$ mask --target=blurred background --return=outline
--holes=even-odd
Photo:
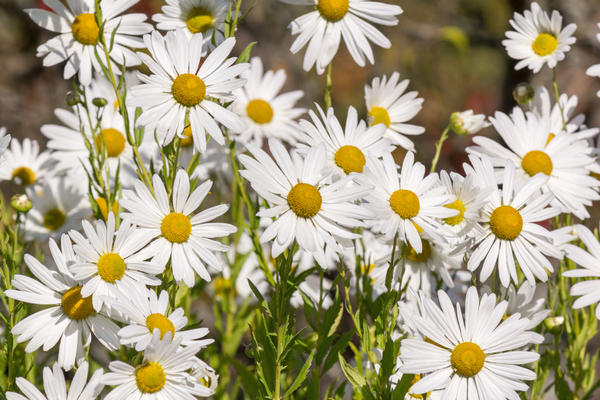
[[[413,122],[426,127],[426,134],[416,137],[418,158],[428,164],[433,154],[434,145],[452,112],[472,108],[475,112],[491,115],[497,110],[509,111],[514,105],[511,93],[515,83],[532,80],[528,70],[514,71],[514,61],[508,58],[501,43],[513,12],[529,8],[530,1],[518,0],[403,0],[397,3],[404,9],[398,26],[382,29],[392,42],[391,49],[374,48],[376,65],[361,68],[356,65],[342,45],[333,65],[333,102],[338,106],[338,116],[344,119],[348,105],[353,105],[365,116],[364,87],[375,76],[399,71],[402,77],[410,79],[409,90],[417,90],[424,101],[423,108]],[[41,0],[0,0],[0,126],[6,126],[15,138],[32,137],[42,140],[39,129],[42,124],[55,122],[53,108],[65,106],[65,95],[70,84],[62,79],[63,64],[50,68],[43,68],[40,59],[35,56],[37,46],[53,36],[35,25],[21,9],[42,6]],[[286,69],[288,77],[287,90],[302,88],[305,92],[304,105],[310,107],[314,101],[322,103],[325,78],[312,71],[305,72],[300,68],[304,51],[293,56],[288,50],[293,40],[287,29],[288,22],[308,11],[306,7],[291,6],[276,0],[259,0],[237,34],[239,52],[251,41],[259,42],[252,54],[261,56],[269,69]],[[600,81],[586,76],[585,71],[590,65],[600,62],[600,44],[594,37],[600,30],[596,25],[600,20],[599,0],[539,1],[545,10],[558,9],[564,17],[563,25],[573,22],[577,24],[577,43],[557,69],[560,91],[579,96],[578,112],[586,113],[589,126],[600,126],[600,99],[594,95],[600,88]],[[464,158],[464,148],[471,140],[467,137],[453,137],[443,148],[441,168],[459,167]],[[142,0],[133,8],[150,16],[158,11],[163,4],[162,0]],[[531,81],[533,85],[551,85],[551,72],[546,67]],[[493,137],[493,130],[489,129],[482,133]]]

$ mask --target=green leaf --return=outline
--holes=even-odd
[[[412,380],[414,375],[410,374],[404,374],[401,379],[396,385],[395,389],[392,392],[391,400],[403,400],[408,392],[409,389],[412,385]]]
[[[345,360],[342,354],[339,354],[338,357],[342,370],[350,383],[357,389],[359,389],[366,385],[366,381],[363,375],[359,373],[356,369],[350,366]]]
[[[313,359],[315,353],[314,349],[310,354],[308,358],[299,372],[296,378],[290,387],[286,391],[283,397],[286,398],[290,396],[294,391],[298,389],[304,380],[305,380]]]
[[[250,55],[253,46],[257,44],[257,42],[250,42],[246,47],[239,56],[236,62],[237,63],[244,63],[249,61]]]
[[[321,373],[323,374],[327,371],[334,365],[335,361],[338,357],[338,355],[344,352],[346,348],[354,333],[353,331],[349,331],[344,333],[331,349],[328,354],[322,368]]]

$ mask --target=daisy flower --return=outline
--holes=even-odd
[[[398,6],[379,2],[368,2],[364,0],[281,0],[286,3],[296,5],[311,6],[314,10],[295,19],[289,26],[292,35],[299,35],[291,46],[290,51],[295,54],[308,44],[303,63],[304,70],[308,71],[316,64],[317,73],[321,75],[337,53],[341,38],[355,62],[362,68],[365,64],[365,57],[372,65],[374,62],[373,53],[368,40],[383,48],[389,48],[392,44],[383,34],[369,23],[370,22],[392,27],[398,23],[396,16],[402,13],[402,9]]]
[[[43,66],[53,66],[65,60],[64,78],[69,79],[77,73],[80,84],[87,85],[92,81],[92,69],[101,73],[102,69],[95,56],[96,50],[100,55],[104,55],[104,49],[98,39],[101,33],[106,43],[113,43],[109,53],[113,69],[117,74],[120,70],[119,65],[131,66],[140,64],[139,58],[132,49],[144,48],[142,40],[138,37],[152,30],[152,26],[144,22],[146,18],[145,14],[137,13],[120,16],[121,13],[135,4],[138,0],[102,0],[99,5],[102,12],[102,22],[104,29],[102,34],[96,20],[94,0],[69,0],[66,5],[57,0],[44,0],[45,5],[52,11],[41,9],[29,9],[25,10],[34,22],[43,28],[60,34],[37,48],[37,57],[44,57]]]
[[[538,174],[520,187],[515,187],[515,169],[511,163],[507,163],[503,172],[502,189],[497,189],[491,193],[489,200],[482,210],[480,222],[483,226],[483,231],[478,234],[475,240],[474,248],[466,267],[473,272],[482,265],[480,276],[482,282],[487,280],[497,265],[501,285],[508,288],[511,278],[517,284],[519,283],[515,261],[515,256],[521,270],[529,282],[535,284],[535,277],[544,282],[553,268],[546,255],[561,259],[563,254],[552,244],[552,234],[538,223],[556,216],[560,211],[553,207],[548,207],[553,198],[551,193],[539,194],[540,190],[548,178],[543,174]],[[495,182],[494,171],[490,168],[482,172],[488,182]]]
[[[12,180],[16,183],[25,186],[34,185],[38,184],[53,174],[53,164],[48,151],[44,151],[40,153],[39,142],[25,138],[21,144],[17,139],[13,138],[10,142],[10,148],[4,152],[4,161],[0,170],[0,181],[7,180]]]
[[[86,220],[82,221],[82,226],[86,237],[76,231],[71,231],[70,235],[74,243],[74,250],[78,257],[78,261],[69,267],[76,279],[85,281],[81,289],[82,297],[92,296],[93,307],[97,311],[101,310],[106,297],[119,298],[121,292],[127,292],[139,285],[157,285],[161,281],[154,276],[163,271],[163,266],[146,261],[150,255],[141,251],[149,241],[146,235],[128,221],[124,219],[115,233],[115,217],[111,211],[106,223],[100,219],[96,221],[95,228]]]
[[[510,57],[519,61],[514,68],[517,70],[527,67],[537,74],[545,63],[549,68],[553,68],[565,58],[565,53],[569,51],[576,40],[573,34],[576,29],[576,24],[570,24],[562,29],[562,17],[558,11],[554,10],[551,17],[534,1],[530,10],[526,10],[522,15],[515,12],[510,24],[516,30],[506,32],[507,39],[502,42]]]
[[[472,135],[491,125],[486,120],[486,116],[482,114],[476,114],[471,110],[467,110],[462,112],[455,112],[451,114],[450,121],[450,127],[457,135]]]
[[[161,7],[162,13],[155,14],[151,17],[157,24],[157,28],[165,31],[183,29],[190,37],[194,34],[200,33],[212,44],[213,40],[217,45],[224,41],[224,23],[228,8],[228,2],[217,0],[166,0],[166,4]]]
[[[196,359],[196,364],[192,372],[192,376],[198,380],[202,384],[208,388],[212,391],[215,391],[218,386],[218,381],[219,377],[213,368],[200,359]]]
[[[143,83],[131,89],[128,98],[132,106],[140,106],[143,111],[137,120],[137,126],[145,126],[147,134],[156,131],[163,144],[170,143],[176,134],[182,136],[189,118],[195,148],[201,152],[205,151],[207,133],[220,144],[224,144],[224,135],[216,122],[237,133],[244,128],[243,120],[236,114],[220,105],[217,101],[234,101],[232,91],[243,86],[246,80],[236,78],[248,67],[247,63],[234,64],[236,57],[227,58],[236,42],[234,38],[227,39],[213,50],[201,64],[204,49],[203,34],[188,36],[182,28],[175,31],[170,31],[163,37],[156,31],[144,36],[144,41],[152,57],[146,54],[139,55],[151,71],[151,75],[140,74],[139,78]]]
[[[442,219],[456,216],[460,211],[445,206],[455,201],[455,197],[447,192],[445,187],[441,185],[437,173],[432,173],[425,177],[425,167],[420,163],[415,161],[413,152],[408,152],[404,159],[400,174],[391,154],[384,155],[382,161],[374,160],[367,168],[366,174],[360,176],[361,182],[375,186],[364,198],[368,202],[367,207],[375,214],[375,218],[371,224],[375,231],[384,234],[386,240],[391,240],[396,234],[401,241],[410,244],[417,254],[422,252],[423,248],[419,231],[423,231],[433,238],[439,238],[445,229],[441,225]]]
[[[506,315],[519,314],[524,318],[527,318],[530,322],[526,329],[534,329],[550,314],[550,310],[544,308],[546,300],[545,297],[546,289],[541,293],[536,295],[537,285],[524,281],[517,290],[513,285],[509,286],[505,293],[504,297],[508,303]]]
[[[209,179],[190,192],[190,179],[185,170],[180,169],[176,175],[173,187],[173,204],[170,203],[164,184],[158,175],[154,175],[153,180],[154,196],[140,180],[135,183],[135,191],[130,190],[124,191],[121,204],[128,212],[121,214],[139,226],[135,229],[140,232],[145,242],[150,242],[146,250],[152,254],[152,263],[164,268],[170,260],[174,278],[179,283],[183,282],[189,287],[194,287],[195,273],[201,278],[207,281],[211,280],[207,265],[216,271],[222,271],[223,261],[213,252],[225,252],[230,248],[213,239],[224,237],[236,232],[237,228],[227,223],[209,222],[224,214],[228,209],[228,205],[221,204],[196,213],[213,184]]]
[[[352,244],[351,240],[359,237],[350,230],[364,225],[363,219],[368,218],[372,215],[361,206],[353,203],[368,191],[369,187],[349,186],[352,176],[346,177],[329,186],[330,176],[323,171],[327,163],[325,146],[321,145],[310,149],[303,160],[296,152],[291,155],[277,139],[269,139],[269,147],[273,158],[256,146],[248,145],[248,149],[252,156],[240,155],[239,160],[246,169],[239,171],[249,182],[258,195],[270,203],[271,207],[257,212],[258,217],[274,218],[273,222],[266,228],[260,238],[261,243],[272,242],[271,254],[275,259],[296,240],[302,249],[313,254],[319,264],[323,266],[327,265],[324,249],[325,245],[337,252],[341,252],[344,245],[349,248]]]
[[[327,169],[337,176],[344,176],[351,173],[362,173],[367,161],[370,157],[378,158],[385,154],[389,154],[393,149],[389,141],[383,137],[386,128],[382,125],[368,127],[364,121],[359,121],[356,109],[350,106],[348,110],[345,126],[343,128],[334,113],[333,108],[329,108],[326,115],[320,107],[316,105],[319,116],[311,110],[309,114],[311,121],[305,120],[299,121],[303,132],[298,139],[300,143],[296,147],[300,153],[305,153],[311,148],[323,143],[327,153]]]
[[[12,332],[17,338],[18,344],[30,340],[25,349],[28,353],[35,352],[40,346],[45,351],[51,350],[60,340],[58,355],[58,365],[67,370],[72,369],[76,361],[84,358],[84,349],[90,345],[92,334],[109,350],[115,350],[120,346],[117,334],[119,328],[104,314],[95,312],[91,297],[82,294],[82,283],[75,278],[68,269],[77,261],[69,238],[66,234],[62,236],[60,249],[53,239],[49,239],[49,247],[57,270],[49,269],[32,256],[26,253],[24,260],[29,270],[36,279],[16,274],[11,283],[14,288],[5,292],[8,297],[27,303],[51,306],[26,317],[13,327]]]
[[[27,190],[28,196],[33,204],[32,209],[27,213],[25,221],[25,230],[27,238],[33,238],[46,239],[49,237],[58,238],[60,235],[78,227],[82,219],[91,214],[87,193],[82,193],[76,185],[72,185],[64,178],[54,178],[44,182],[39,190]]]
[[[172,340],[171,333],[167,332],[162,339],[159,331],[155,329],[152,340],[144,352],[143,363],[136,368],[122,361],[112,361],[109,365],[109,372],[104,375],[101,381],[107,385],[116,387],[104,397],[104,400],[120,400],[130,397],[137,399],[194,400],[198,397],[208,397],[214,394],[214,390],[210,389],[201,383],[188,372],[197,365],[195,354],[201,349],[196,345],[181,348],[181,338],[176,338]]]
[[[394,72],[388,80],[387,76],[379,77],[374,78],[370,86],[365,84],[365,101],[369,118],[370,125],[384,124],[386,126],[385,137],[392,141],[396,145],[400,146],[408,150],[414,151],[414,143],[404,135],[419,135],[424,133],[425,129],[419,126],[405,123],[415,117],[422,107],[423,99],[418,97],[418,93],[415,91],[404,93],[410,83],[408,79],[399,82],[400,76],[398,72]]]
[[[43,372],[43,382],[46,395],[42,394],[35,386],[24,378],[20,377],[16,378],[16,384],[24,395],[13,392],[6,392],[7,400],[95,400],[102,390],[104,386],[101,382],[103,371],[101,368],[96,370],[88,381],[89,364],[85,360],[78,367],[71,381],[68,391],[63,371],[57,363],[52,368],[48,367],[44,367]]]
[[[507,306],[506,300],[496,304],[496,296],[492,294],[483,294],[480,300],[475,287],[469,287],[465,302],[464,318],[460,305],[456,304],[456,308],[444,291],[438,291],[439,306],[434,300],[421,296],[419,300],[419,312],[409,316],[419,331],[419,337],[403,339],[401,343],[400,357],[403,364],[401,368],[402,373],[422,374],[420,379],[410,387],[409,393],[414,395],[421,394],[437,389],[442,391],[441,397],[449,400],[519,398],[518,391],[525,391],[529,386],[521,381],[535,379],[536,373],[519,365],[532,363],[540,358],[538,353],[520,350],[529,344],[542,343],[543,336],[527,330],[529,321],[515,314],[503,320]]]
[[[486,137],[481,136],[473,138],[473,142],[479,146],[467,148],[467,152],[490,157],[495,166],[501,166],[509,159],[517,168],[517,186],[521,186],[539,173],[543,173],[548,178],[541,188],[544,193],[552,193],[561,207],[581,218],[590,217],[585,207],[591,205],[592,201],[600,199],[600,182],[590,175],[590,169],[595,161],[591,154],[592,150],[588,142],[575,135],[567,134],[550,137],[549,120],[541,120],[532,113],[525,113],[519,108],[514,108],[511,116],[498,112],[490,120],[508,148]]]
[[[9,144],[11,139],[11,136],[7,134],[7,130],[6,127],[0,127],[0,166],[3,164],[4,160],[4,153],[8,147]]]
[[[183,308],[178,308],[169,313],[167,311],[169,307],[169,299],[167,291],[163,290],[158,297],[155,291],[141,288],[136,290],[131,290],[126,293],[121,293],[118,299],[110,300],[111,308],[125,317],[127,325],[118,332],[122,345],[134,345],[136,351],[141,352],[149,345],[152,339],[154,330],[159,329],[161,339],[168,331],[176,339],[181,338],[181,344],[185,346],[197,344],[204,348],[215,340],[209,339],[199,340],[210,332],[205,328],[200,328],[183,331],[189,320],[185,317]]]
[[[596,64],[586,69],[586,74],[593,77],[600,77],[600,64]],[[596,35],[596,39],[600,42],[600,33]],[[596,96],[600,97],[600,91],[598,91]],[[600,23],[598,23],[598,27],[600,28]]]
[[[295,107],[296,103],[303,95],[303,91],[299,90],[284,93],[280,93],[286,79],[286,74],[284,70],[263,72],[263,65],[260,57],[255,57],[250,60],[250,68],[242,73],[241,77],[247,81],[244,87],[233,91],[236,99],[230,108],[243,118],[246,128],[236,137],[243,143],[252,143],[256,145],[261,145],[264,138],[274,137],[293,144],[299,135],[299,127],[296,118],[305,113],[306,109]]]
[[[588,228],[583,225],[576,225],[575,228],[580,240],[586,246],[587,251],[575,245],[568,244],[564,247],[566,256],[581,267],[563,272],[563,276],[573,278],[592,278],[590,279],[581,281],[572,285],[570,291],[571,297],[580,296],[573,304],[573,308],[577,309],[588,306],[600,300],[600,278],[600,244],[594,235]],[[596,318],[600,320],[600,304],[596,308]]]

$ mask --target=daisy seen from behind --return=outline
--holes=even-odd
[[[188,287],[194,287],[195,274],[205,281],[211,280],[208,268],[215,272],[222,270],[223,260],[214,252],[225,252],[230,248],[216,240],[236,232],[236,227],[227,223],[210,222],[226,213],[229,205],[222,204],[197,212],[212,186],[212,181],[208,180],[192,190],[190,179],[185,170],[181,169],[176,174],[173,186],[173,201],[171,205],[163,180],[157,175],[153,175],[154,196],[141,181],[137,181],[134,186],[135,190],[124,191],[121,205],[128,211],[122,214],[125,219],[129,219],[137,225],[136,231],[140,232],[145,242],[149,243],[145,251],[152,254],[152,263],[164,268],[170,260],[173,276],[178,283],[184,282]]]
[[[208,397],[214,394],[214,390],[209,389],[191,375],[190,371],[197,366],[197,359],[195,355],[201,348],[197,345],[181,347],[181,338],[172,339],[171,332],[167,332],[161,340],[161,333],[156,328],[150,343],[144,352],[142,364],[135,367],[121,361],[112,361],[109,365],[109,372],[103,375],[102,382],[108,386],[116,386],[104,398],[104,400],[121,400],[125,398],[139,399],[172,400],[194,400],[198,397]]]
[[[25,11],[35,23],[43,28],[60,34],[38,47],[37,52],[37,57],[44,57],[43,66],[52,66],[66,60],[63,77],[68,80],[77,73],[80,84],[87,85],[92,81],[92,70],[102,73],[102,69],[95,55],[96,50],[100,55],[105,65],[104,49],[99,40],[99,35],[103,36],[106,43],[113,43],[109,53],[113,71],[118,74],[121,69],[119,65],[132,66],[140,64],[137,53],[132,50],[145,47],[140,36],[151,31],[153,27],[146,22],[146,15],[141,13],[120,15],[138,1],[136,0],[103,0],[98,3],[102,13],[102,24],[105,28],[101,33],[95,17],[95,2],[91,0],[70,0],[67,4],[54,0],[44,0],[45,5],[49,7],[50,11],[42,9],[26,9]]]
[[[303,95],[303,91],[299,90],[284,93],[280,93],[286,79],[286,73],[283,69],[276,71],[271,70],[264,72],[262,60],[258,57],[253,57],[250,61],[250,68],[242,73],[241,77],[246,80],[246,84],[241,88],[234,91],[236,99],[231,106],[232,110],[242,117],[246,127],[237,136],[237,140],[243,143],[251,143],[261,146],[263,139],[273,137],[292,144],[297,140],[299,133],[299,127],[296,118],[305,113],[306,109],[296,107],[296,103]]]
[[[418,97],[418,93],[415,91],[405,93],[409,83],[408,78],[399,82],[400,76],[398,72],[394,72],[389,78],[386,76],[374,78],[370,86],[365,84],[365,101],[369,118],[369,123],[372,125],[382,124],[386,126],[385,137],[392,141],[396,145],[403,147],[404,149],[414,151],[414,145],[411,140],[405,136],[422,135],[425,131],[423,127],[407,123],[420,111],[422,107],[423,99]]]
[[[534,372],[519,365],[532,363],[540,357],[538,353],[520,350],[531,344],[537,344],[543,342],[543,336],[528,330],[529,321],[518,314],[514,314],[503,320],[508,303],[504,301],[497,304],[495,294],[483,294],[480,298],[475,287],[470,287],[467,292],[464,313],[458,304],[454,305],[444,291],[438,291],[439,306],[435,301],[421,293],[418,300],[418,313],[407,315],[412,321],[411,325],[418,330],[418,337],[402,339],[400,353],[403,373],[421,374],[421,379],[411,386],[408,393],[416,395],[435,390],[441,390],[442,398],[450,400],[471,400],[508,399],[519,398],[517,392],[528,390],[528,385],[522,380],[533,380],[536,376]]]
[[[111,307],[125,317],[127,325],[120,329],[118,333],[121,344],[134,346],[137,352],[144,350],[150,344],[155,329],[159,329],[161,340],[168,331],[176,339],[181,338],[181,345],[185,346],[197,344],[204,348],[215,340],[209,339],[199,340],[210,332],[205,328],[200,328],[185,330],[188,320],[182,308],[178,308],[172,311],[169,310],[169,300],[167,291],[163,290],[158,297],[155,291],[142,288],[137,288],[126,293],[122,293],[118,299],[110,301]]]
[[[290,49],[294,54],[307,45],[303,63],[304,70],[309,71],[316,63],[316,70],[318,74],[322,74],[337,52],[342,39],[355,62],[361,67],[365,66],[365,57],[372,65],[375,61],[369,41],[383,48],[390,48],[391,42],[370,23],[375,23],[386,26],[395,26],[398,22],[396,16],[402,13],[402,9],[396,5],[379,2],[370,2],[363,0],[281,0],[286,3],[295,5],[312,6],[314,10],[295,19],[289,26],[292,35],[298,35]]]
[[[256,146],[248,145],[248,149],[252,157],[243,154],[238,157],[245,169],[239,172],[251,185],[258,195],[267,201],[271,207],[257,212],[258,217],[274,218],[273,222],[265,229],[260,238],[261,243],[272,242],[271,254],[275,258],[279,255],[296,240],[302,249],[312,254],[320,265],[324,267],[328,264],[324,249],[326,245],[329,251],[342,252],[343,247],[352,247],[352,240],[360,236],[350,231],[354,228],[364,226],[363,220],[370,217],[371,213],[353,201],[361,198],[370,188],[366,186],[349,185],[353,176],[346,177],[330,185],[330,174],[325,173],[327,159],[325,147],[321,145],[311,148],[304,159],[296,153],[289,154],[285,147],[277,139],[269,139],[269,147],[273,158]]]
[[[144,286],[160,284],[160,280],[155,276],[164,270],[164,266],[147,261],[149,254],[142,251],[149,241],[143,232],[126,220],[121,221],[119,228],[115,229],[115,215],[110,211],[107,221],[96,220],[95,227],[86,220],[82,221],[82,225],[85,236],[74,230],[69,233],[75,245],[74,249],[79,261],[70,266],[71,271],[76,279],[85,281],[81,290],[83,297],[92,296],[92,303],[95,310],[100,311],[107,297],[118,298],[121,292],[126,292],[139,285]]]
[[[52,368],[44,366],[43,373],[43,379],[45,395],[40,392],[35,386],[24,378],[20,377],[16,378],[16,384],[24,395],[13,392],[6,392],[7,400],[95,400],[102,390],[104,386],[101,382],[103,372],[102,368],[96,370],[88,380],[89,365],[87,361],[83,361],[78,367],[70,383],[68,391],[63,370],[56,363]]]
[[[25,264],[36,279],[22,275],[15,275],[12,282],[14,288],[5,292],[7,296],[20,301],[32,304],[45,305],[49,307],[28,316],[14,326],[12,332],[17,338],[18,343],[29,341],[24,351],[32,352],[41,347],[45,351],[52,349],[60,341],[57,364],[66,370],[72,369],[76,362],[84,357],[84,350],[91,344],[92,334],[109,350],[116,350],[119,346],[117,334],[119,327],[104,314],[94,311],[91,296],[82,295],[82,283],[73,276],[69,269],[76,261],[70,238],[66,234],[61,237],[61,248],[50,238],[49,247],[57,270],[49,269],[28,253],[24,258]]]
[[[576,40],[573,34],[576,29],[576,25],[572,23],[562,28],[562,17],[558,11],[554,10],[551,17],[534,1],[530,10],[525,10],[523,14],[515,13],[509,24],[516,30],[506,32],[506,39],[502,42],[510,57],[520,61],[515,65],[516,70],[527,67],[537,74],[544,65],[553,68],[565,58],[565,53],[569,51]]]
[[[202,61],[205,45],[202,34],[187,35],[182,29],[167,32],[164,37],[156,31],[144,36],[144,42],[151,55],[140,54],[141,59],[151,71],[151,75],[139,74],[142,84],[134,87],[130,90],[128,98],[131,106],[140,106],[143,111],[137,121],[137,126],[144,126],[147,134],[153,135],[154,130],[163,144],[169,144],[176,134],[182,138],[184,130],[189,123],[195,148],[202,153],[206,150],[206,133],[222,145],[225,140],[219,124],[235,132],[241,131],[245,125],[239,116],[221,105],[219,101],[233,101],[232,91],[243,86],[246,81],[237,77],[248,67],[247,63],[235,64],[236,57],[228,57],[235,44],[235,38],[229,38],[218,46]]]
[[[444,207],[456,200],[454,196],[447,192],[445,187],[441,185],[437,172],[425,176],[425,169],[424,165],[414,160],[414,153],[408,152],[405,156],[400,172],[391,154],[384,154],[382,161],[374,160],[367,166],[367,172],[360,176],[360,182],[375,187],[364,197],[367,202],[366,206],[376,216],[370,224],[373,230],[382,233],[387,240],[391,240],[397,234],[400,241],[410,244],[417,254],[422,253],[423,247],[419,231],[423,231],[432,237],[439,238],[443,234],[442,219],[458,215],[459,210]]]

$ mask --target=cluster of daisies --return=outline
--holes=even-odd
[[[230,31],[235,7],[225,0],[168,0],[150,24],[144,14],[122,14],[138,0],[43,0],[48,9],[25,10],[37,24],[58,34],[37,49],[46,67],[64,62],[64,79],[75,77],[80,88],[68,109],[56,109],[57,123],[42,126],[48,149],[42,151],[37,141],[12,139],[0,130],[0,180],[11,180],[21,188],[30,209],[21,209],[24,238],[47,243],[50,256],[43,262],[28,254],[23,259],[29,273],[15,275],[5,296],[41,308],[17,323],[11,331],[28,352],[57,350],[56,364],[43,370],[47,398],[94,399],[105,392],[105,399],[190,399],[213,396],[219,381],[215,371],[196,355],[213,342],[206,327],[189,328],[184,309],[176,306],[172,287],[193,287],[201,280],[214,283],[210,290],[231,289],[242,299],[252,296],[248,280],[268,298],[269,290],[265,267],[275,271],[276,258],[289,253],[299,273],[317,266],[334,274],[341,267],[353,274],[355,292],[371,286],[373,298],[390,290],[385,279],[393,269],[392,289],[405,293],[398,305],[401,349],[390,384],[395,385],[404,374],[414,374],[411,396],[446,399],[513,399],[537,376],[526,366],[540,357],[531,348],[545,339],[534,330],[548,314],[535,282],[546,282],[556,262],[567,256],[581,267],[564,273],[568,277],[597,277],[600,263],[600,242],[583,224],[556,229],[548,221],[565,214],[588,219],[590,206],[600,199],[600,166],[595,142],[600,129],[586,127],[583,116],[573,115],[578,99],[564,94],[555,100],[544,87],[508,114],[499,112],[489,119],[470,110],[452,114],[448,128],[461,135],[473,135],[492,125],[503,142],[475,135],[462,172],[430,171],[417,159],[410,136],[424,134],[424,128],[411,123],[424,101],[397,72],[373,79],[364,89],[364,104],[357,110],[298,106],[303,91],[282,92],[286,72],[266,70],[258,56],[242,62],[232,54],[236,42]],[[283,0],[287,3],[314,8],[290,23],[293,54],[306,47],[303,68],[323,73],[330,66],[342,40],[358,66],[375,60],[369,41],[386,49],[392,44],[373,24],[395,26],[403,9],[395,5],[359,0]],[[573,24],[563,27],[558,11],[550,16],[535,3],[522,14],[515,13],[504,46],[519,68],[555,68],[575,41]],[[234,224],[221,195],[227,186],[245,183],[252,188],[260,224],[255,232]],[[292,306],[301,307],[306,298],[328,308],[332,280],[310,273],[292,298]],[[114,360],[88,377],[90,347],[96,341],[109,352],[126,351],[128,362]],[[576,308],[599,302],[598,280],[575,283]],[[26,379],[15,381],[22,394],[8,392],[8,400],[46,398]],[[472,281],[503,288],[498,294],[471,286]],[[68,390],[63,372],[76,368]],[[600,64],[588,69],[590,76],[600,76]],[[143,63],[145,72],[122,72]],[[111,195],[100,182],[116,190]]]

